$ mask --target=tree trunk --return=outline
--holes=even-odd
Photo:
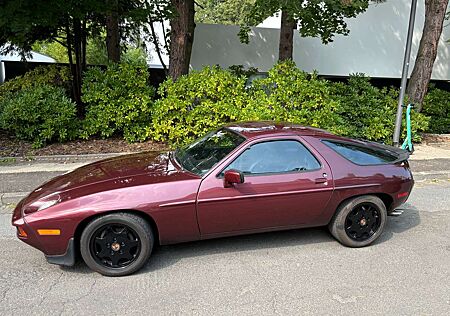
[[[78,83],[78,78],[76,73],[76,69],[74,65],[73,58],[73,43],[70,24],[70,20],[68,17],[66,24],[66,31],[67,51],[68,53],[69,65],[72,77],[72,91],[73,97],[77,105],[77,109],[81,102],[81,95],[79,94]]]
[[[81,100],[82,75],[85,69],[83,62],[84,58],[83,53],[83,44],[85,35],[83,31],[82,25],[82,21],[78,18],[73,18],[73,49],[75,56],[75,71],[74,82],[76,94],[77,106],[78,104],[77,111],[78,117],[83,118],[84,116],[84,105]]]
[[[426,93],[431,76],[434,63],[436,58],[439,40],[441,35],[447,6],[449,0],[425,0],[425,22],[417,56],[415,63],[407,89],[407,93],[410,101],[415,104],[418,111],[421,111],[424,97]]]
[[[171,0],[172,5],[175,10],[175,16],[170,21],[171,28],[170,39],[169,75],[174,80],[189,72],[189,67],[195,28],[194,17],[194,0]]]
[[[293,39],[294,29],[296,29],[296,22],[289,14],[286,10],[282,10],[281,21],[281,25],[279,43],[279,61],[287,60],[289,59],[293,60]]]
[[[149,18],[149,24],[151,32],[151,38],[160,62],[164,70],[166,77],[168,73],[168,70],[163,58],[161,50],[161,45],[160,43],[154,27],[154,22],[151,16]],[[164,30],[164,26],[163,24],[163,28]]]
[[[109,0],[108,3],[111,9],[106,16],[106,41],[108,60],[114,62],[120,62],[120,42],[119,23],[118,4],[118,0]]]

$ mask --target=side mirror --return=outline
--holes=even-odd
[[[239,171],[235,170],[231,169],[233,170],[229,170],[225,171],[224,176],[224,187],[227,188],[232,187],[234,183],[235,184],[244,183],[244,174]]]

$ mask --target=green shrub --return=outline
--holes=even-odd
[[[22,76],[17,77],[6,82],[0,85],[0,99],[8,97],[12,94],[21,90],[35,86],[44,84],[61,87],[68,91],[70,90],[70,86],[71,74],[69,68],[56,65],[51,65],[47,66],[40,66],[26,73]]]
[[[356,138],[360,138],[388,143],[392,143],[392,137],[394,128],[398,96],[398,90],[384,88],[380,89],[371,85],[370,79],[361,74],[351,75],[348,83],[334,83],[333,86],[335,98],[339,101],[340,105],[338,109],[338,113],[343,119],[343,135]],[[420,133],[426,130],[428,123],[428,118],[422,114],[413,111],[412,116],[412,129],[413,139],[416,141],[420,140]],[[405,129],[403,129],[402,137],[406,135]],[[402,126],[407,126],[404,119]]]
[[[287,61],[275,65],[269,72],[267,78],[255,80],[248,92],[249,96],[248,104],[245,108],[241,118],[247,120],[271,120],[292,122],[310,126],[324,128],[337,133],[342,133],[341,128],[341,118],[335,113],[340,104],[333,99],[330,82],[318,78],[316,74],[310,75],[298,69],[293,61]]]
[[[431,87],[424,100],[422,113],[426,115],[430,116],[430,122],[428,130],[433,133],[450,133],[450,92]]]
[[[242,110],[246,105],[248,97],[244,88],[245,78],[236,76],[229,71],[215,67],[207,67],[200,71],[193,71],[189,75],[181,77],[175,82],[168,78],[160,87],[159,94],[163,97],[156,102],[153,117],[153,124],[152,139],[159,141],[167,141],[173,144],[182,144],[204,134],[209,130],[228,122],[241,119]]]
[[[204,134],[211,129],[232,121],[261,120],[287,121],[315,127],[323,128],[340,135],[390,143],[393,134],[397,97],[397,91],[393,89],[379,89],[371,85],[368,78],[360,75],[352,76],[348,83],[334,83],[318,78],[316,74],[308,74],[298,69],[292,61],[286,61],[275,65],[269,72],[267,78],[255,79],[249,89],[245,89],[245,74],[231,70],[224,70],[217,67],[207,67],[200,71],[195,71],[188,75],[180,78],[175,82],[169,79],[160,88],[159,92],[162,98],[155,105],[151,137],[155,140],[168,142],[174,144],[182,144]],[[413,112],[412,121],[413,136],[416,141],[420,139],[420,132],[426,130],[429,119],[422,114]]]
[[[5,130],[15,134],[20,139],[33,141],[33,147],[40,147],[48,142],[55,141],[63,142],[76,136],[76,105],[66,96],[63,88],[50,86],[46,84],[42,84],[23,89],[13,94],[11,98],[1,100],[3,111],[0,115],[0,127]]]
[[[125,64],[113,64],[108,66],[106,71],[96,67],[87,70],[83,78],[82,91],[82,100],[86,105],[86,115],[83,126],[82,138],[88,138],[93,135],[99,135],[105,138],[117,133],[122,134],[126,140],[132,142],[145,140],[148,136],[150,131],[151,117],[153,104],[154,90],[148,83],[148,73],[146,69],[135,65]]]

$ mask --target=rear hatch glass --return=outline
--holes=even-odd
[[[395,147],[372,142],[366,142],[358,141],[358,143],[324,139],[322,142],[339,154],[354,163],[360,165],[372,165],[394,163],[401,161],[407,160],[409,155],[406,151]]]

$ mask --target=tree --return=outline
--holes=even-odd
[[[108,59],[113,62],[120,62],[120,43],[119,20],[119,0],[106,0],[107,7],[106,18],[106,45],[107,49]]]
[[[30,53],[33,44],[39,41],[55,41],[66,47],[68,59],[72,70],[73,90],[73,97],[78,105],[78,115],[82,116],[84,112],[81,100],[81,79],[82,73],[86,66],[86,50],[88,34],[95,33],[96,24],[94,20],[95,13],[103,11],[102,2],[89,0],[70,0],[66,1],[48,0],[24,0],[20,1],[10,0],[2,0],[1,4],[0,17],[0,44],[4,52],[17,51],[24,56]]]
[[[293,41],[294,29],[296,29],[297,23],[290,13],[286,10],[282,10],[281,15],[281,23],[279,41],[279,60],[281,61],[293,58]]]
[[[415,103],[418,111],[421,111],[423,102],[432,73],[434,63],[436,58],[439,40],[441,36],[445,17],[449,0],[425,0],[425,20],[421,39],[415,63],[408,85],[406,92],[409,98],[410,102]]]
[[[281,23],[279,50],[279,60],[292,59],[293,45],[293,30],[297,27],[301,36],[320,37],[325,45],[326,44],[333,41],[333,37],[337,34],[348,35],[349,33],[345,19],[355,17],[366,10],[370,0],[281,0],[277,1],[273,0],[256,0],[254,6],[247,13],[244,24],[241,27],[239,34],[241,41],[248,43],[248,33],[251,26],[256,26],[267,18],[281,11],[282,16]]]
[[[170,32],[170,45],[169,68],[169,74],[172,79],[175,80],[182,75],[189,73],[189,67],[190,59],[194,37],[195,24],[194,19],[195,12],[194,5],[194,0],[171,0],[171,4],[174,11],[174,15],[170,20],[171,31]]]

